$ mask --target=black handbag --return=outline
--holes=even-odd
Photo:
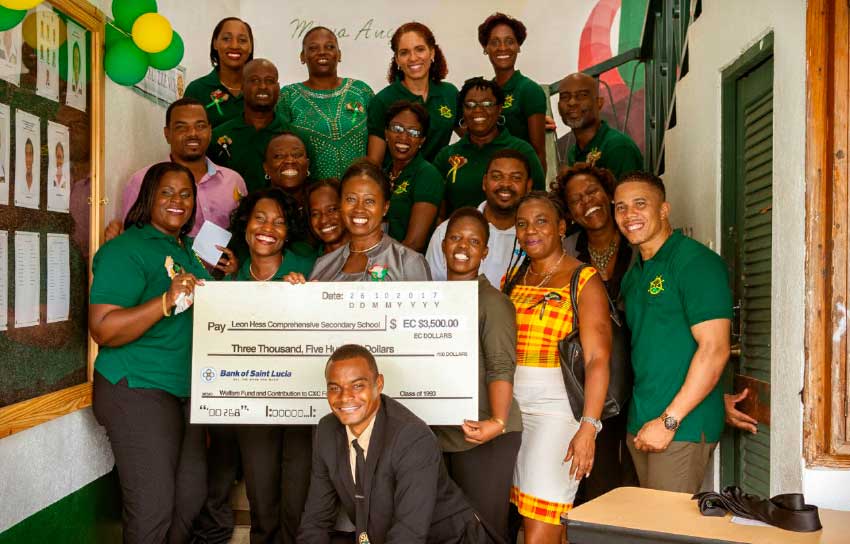
[[[624,407],[632,391],[633,377],[630,361],[630,336],[623,317],[606,293],[608,301],[612,332],[612,342],[610,358],[610,378],[604,406],[601,416],[602,420],[618,415]],[[570,282],[570,296],[573,314],[572,331],[559,342],[560,365],[568,398],[574,415],[577,421],[583,416],[585,397],[584,393],[585,371],[583,350],[580,342],[577,294],[578,283],[582,270],[590,266],[584,263],[576,268]]]

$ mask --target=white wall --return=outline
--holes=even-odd
[[[243,0],[241,4],[242,18],[252,26],[256,44],[256,56],[270,58],[278,67],[282,84],[302,81],[307,78],[306,68],[300,64],[301,36],[298,32],[298,22],[329,27],[337,32],[343,57],[339,70],[341,76],[360,79],[368,83],[376,92],[387,85],[386,76],[392,54],[388,41],[396,27],[415,19],[430,27],[446,57],[449,69],[447,80],[460,87],[465,79],[480,75],[491,78],[492,69],[477,40],[477,27],[488,16],[497,11],[507,13],[523,21],[529,32],[517,63],[518,68],[527,76],[542,84],[547,84],[577,70],[579,37],[596,0],[424,0],[414,5],[383,0],[328,0],[321,2],[306,0]],[[618,23],[615,19],[612,43],[616,55]]]
[[[774,32],[773,254],[773,279],[771,449],[770,470],[772,494],[804,491],[807,501],[825,507],[850,509],[850,471],[817,471],[805,469],[802,460],[802,406],[800,394],[803,384],[804,346],[803,342],[805,294],[803,290],[789,287],[803,285],[805,258],[804,225],[805,107],[806,76],[805,41],[806,0],[752,0],[748,2],[703,2],[703,13],[690,30],[690,71],[677,87],[677,126],[667,133],[665,182],[668,186],[675,225],[693,228],[693,237],[718,250],[720,237],[721,141],[721,72],[769,32]]]
[[[91,409],[87,408],[0,440],[0,533],[58,500],[74,492],[110,471],[114,462],[106,435],[94,418]],[[105,175],[106,193],[109,199],[106,211],[106,219],[114,217],[118,208],[124,181],[135,170],[151,162],[167,159],[168,149],[162,134],[165,110],[130,90],[106,80],[106,126]],[[208,46],[212,28],[222,17],[238,14],[239,1],[223,0],[191,0],[196,6],[187,10],[185,0],[158,0],[159,12],[168,18],[187,44],[183,65],[187,67],[187,77],[194,78],[209,72]],[[92,0],[92,4],[101,9],[109,9],[112,3],[105,0]]]

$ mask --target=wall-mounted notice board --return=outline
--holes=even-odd
[[[104,90],[103,63],[104,15],[85,0],[52,0],[32,9],[17,27],[0,33],[0,438],[91,404],[91,368],[97,348],[89,338],[87,325],[91,259],[99,243],[102,226],[102,193]]]

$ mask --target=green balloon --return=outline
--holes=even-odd
[[[5,31],[16,27],[23,20],[27,13],[27,10],[13,10],[0,6],[0,31]]]
[[[127,86],[131,86],[144,79],[149,66],[148,55],[136,46],[131,39],[126,38],[115,43],[105,53],[104,64],[106,73],[116,84]]]
[[[107,49],[116,42],[125,36],[122,32],[113,26],[113,23],[107,22],[105,26],[105,45]]]
[[[167,48],[159,53],[149,54],[149,59],[151,67],[160,70],[170,70],[178,65],[182,60],[184,53],[184,43],[178,32],[173,32],[171,42]]]
[[[140,15],[147,13],[153,13],[157,12],[157,7],[156,0],[112,0],[112,7],[113,16],[117,25],[128,33],[132,32],[133,24]]]

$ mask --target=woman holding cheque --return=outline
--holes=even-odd
[[[191,239],[186,236],[194,224],[196,185],[191,171],[175,163],[160,163],[151,167],[144,176],[137,200],[126,216],[123,233],[105,244],[94,257],[89,316],[89,332],[100,347],[95,364],[92,406],[97,420],[106,428],[118,471],[124,504],[123,526],[124,542],[188,542],[193,521],[202,507],[206,493],[205,427],[189,424],[190,364],[192,340],[192,299],[195,287],[210,277],[191,249]]]
[[[596,434],[601,428],[600,418],[609,381],[609,363],[612,335],[605,288],[596,270],[590,267],[580,270],[576,291],[580,342],[584,352],[585,374],[585,401],[582,416],[578,422],[573,414],[561,372],[558,342],[572,331],[573,319],[571,281],[581,263],[564,252],[561,241],[566,231],[565,216],[560,204],[545,192],[533,191],[520,200],[517,207],[516,226],[517,241],[526,258],[517,266],[514,262],[508,271],[503,289],[516,307],[517,337],[517,364],[514,393],[522,412],[523,435],[515,469],[511,500],[523,517],[525,542],[529,544],[561,543],[563,531],[559,517],[571,508],[580,480],[592,471]]]
[[[516,327],[515,310],[509,299],[492,286],[485,275],[479,273],[479,267],[488,252],[489,225],[482,213],[471,206],[455,210],[449,219],[442,247],[446,260],[448,281],[477,281],[478,289],[479,371],[479,421],[465,421],[462,427],[435,427],[449,474],[461,488],[486,525],[508,542],[509,501],[513,472],[522,437],[522,425],[519,407],[513,397],[513,380],[516,367]]]
[[[281,428],[275,425],[237,425],[235,429],[245,475],[246,490],[250,505],[252,538],[263,542],[275,538],[280,529],[293,531],[281,517],[283,511],[285,517],[293,502],[302,501],[293,509],[302,510],[310,475],[304,477],[281,462],[285,442],[291,439],[302,443],[304,433],[309,444],[311,430],[302,426]],[[298,203],[280,188],[272,187],[253,192],[241,200],[231,219],[231,228],[235,241],[246,244],[248,256],[232,279],[238,281],[278,281],[291,272],[309,274],[314,260],[289,250],[289,242],[294,238],[299,238]],[[306,463],[310,461],[309,449],[306,453]]]

